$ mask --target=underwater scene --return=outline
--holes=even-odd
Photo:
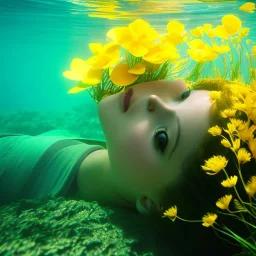
[[[112,255],[123,256],[130,255],[155,256],[220,255],[243,256],[256,255],[256,1],[235,0],[71,0],[7,0],[0,3],[1,50],[0,107],[0,255]]]

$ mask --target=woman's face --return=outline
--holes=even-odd
[[[124,113],[123,106],[123,102],[124,92],[113,95],[103,99],[99,104],[99,117],[107,142],[109,158],[115,186],[120,194],[127,199],[133,202],[140,196],[145,196],[159,202],[164,189],[182,178],[182,170],[181,166],[187,157],[197,151],[210,125],[210,114],[212,105],[207,91],[203,90],[191,91],[190,96],[183,80],[176,81],[155,81],[138,84],[133,87],[133,93],[128,110]]]

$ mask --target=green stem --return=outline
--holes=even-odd
[[[188,222],[198,222],[196,223],[201,222],[202,224],[202,220],[189,220],[183,219],[177,216],[175,217],[183,221]]]

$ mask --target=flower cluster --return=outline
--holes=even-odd
[[[236,175],[231,176],[228,172],[229,159],[223,155],[215,155],[205,161],[204,165],[200,167],[209,175],[216,175],[221,172],[225,173],[226,179],[222,180],[221,185],[225,188],[229,188],[233,189],[234,194],[228,193],[224,195],[216,201],[216,207],[223,211],[217,211],[221,214],[226,211],[224,214],[234,218],[242,223],[255,229],[256,207],[255,201],[256,189],[256,169],[253,169],[254,173],[249,179],[245,180],[243,173],[249,171],[242,167],[248,162],[252,161],[256,162],[256,85],[249,86],[238,83],[234,83],[227,86],[232,86],[232,101],[230,108],[219,111],[219,117],[226,119],[226,127],[221,127],[217,125],[210,127],[208,131],[212,136],[221,137],[221,145],[231,151],[236,160],[237,171]],[[218,215],[215,213],[207,213],[202,219],[202,225],[206,227],[212,226],[214,229],[231,237],[244,246],[251,252],[256,252],[256,246],[252,241],[252,236],[246,240],[234,233],[224,225],[216,222]],[[210,91],[210,97],[214,106],[217,100],[223,101],[226,97],[222,91]],[[174,221],[177,218],[183,220],[177,214],[177,207],[175,206],[164,212],[164,217],[167,217]],[[242,199],[241,195],[242,191],[237,190],[237,181],[241,182],[244,192],[248,196],[247,200]],[[246,221],[245,215],[249,215],[252,219],[251,223]],[[234,212],[229,208],[232,200],[235,208]]]
[[[109,30],[106,35],[108,43],[104,44],[98,42],[89,44],[90,51],[94,55],[86,60],[79,58],[72,59],[70,70],[63,72],[64,77],[78,82],[76,86],[70,89],[67,93],[77,93],[84,90],[91,89],[94,91],[94,100],[98,102],[105,97],[126,89],[134,84],[149,81],[165,79],[176,79],[182,77],[189,81],[194,81],[205,76],[203,67],[207,68],[207,77],[217,77],[233,79],[241,77],[241,66],[247,64],[251,72],[247,77],[243,74],[244,82],[251,82],[252,79],[256,79],[256,73],[254,67],[254,62],[255,48],[249,39],[245,41],[243,40],[249,33],[249,28],[242,28],[242,22],[236,15],[225,15],[222,19],[222,24],[215,27],[210,24],[204,24],[189,31],[185,30],[185,25],[178,21],[170,20],[166,26],[167,33],[160,34],[144,20],[138,19],[130,23],[128,26],[116,27]],[[243,64],[239,56],[242,50],[247,51],[243,53]],[[209,69],[207,64],[211,63],[216,67]]]

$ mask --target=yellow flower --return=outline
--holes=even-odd
[[[137,62],[133,68],[127,71],[130,73],[140,75],[140,74],[144,74],[145,72],[145,65],[143,63],[139,62]]]
[[[197,26],[196,28],[190,31],[193,36],[198,37],[202,37],[203,36],[203,32],[204,30],[202,26]]]
[[[210,97],[212,101],[213,101],[220,98],[221,94],[221,91],[210,91],[209,94]]]
[[[235,109],[225,109],[225,110],[221,112],[221,116],[224,118],[230,118],[235,116],[237,110]]]
[[[211,61],[216,59],[218,55],[217,54],[209,45],[204,44],[204,42],[200,39],[195,39],[187,43],[188,45],[191,49],[186,50],[191,57],[191,58],[196,61],[199,62]]]
[[[239,110],[243,111],[248,115],[250,115],[252,111],[255,106],[254,100],[252,96],[250,95],[244,95],[240,94],[240,97],[243,97],[243,99],[240,99],[244,101],[243,103],[239,103],[239,102],[234,104],[234,107],[238,109]]]
[[[137,80],[139,76],[131,73],[129,73],[130,68],[129,68],[128,64],[119,63],[117,66],[115,66],[110,75],[110,78],[112,82],[116,85],[121,86],[126,86],[131,84]]]
[[[249,2],[246,3],[241,6],[240,6],[239,10],[246,12],[253,12],[255,9],[255,3]]]
[[[143,56],[143,60],[145,60],[151,63],[156,64],[161,64],[168,60],[172,60],[180,58],[180,56],[181,55],[177,54],[177,50],[174,45],[171,44],[167,42],[166,43],[162,42],[160,42],[150,49],[148,53]]]
[[[221,142],[222,145],[228,148],[231,148],[231,143],[226,139],[222,139]]]
[[[207,213],[209,214],[205,215],[204,216],[202,219],[203,223],[201,224],[206,227],[212,226],[215,222],[218,216],[217,215],[212,213]]]
[[[170,208],[163,213],[165,215],[162,217],[167,217],[171,219],[173,222],[177,216],[177,206],[174,206]]]
[[[228,131],[231,135],[232,134],[236,131],[236,126],[234,124],[230,123],[227,124],[228,130]],[[225,129],[223,130],[227,132]]]
[[[219,46],[215,43],[213,43],[213,50],[214,50],[218,53],[223,53],[230,52],[230,47],[227,45],[223,45]]]
[[[249,33],[250,29],[248,28],[242,28],[240,32],[238,34],[240,38],[242,38],[246,37]]]
[[[153,45],[154,41],[158,38],[159,38],[159,34],[151,27],[150,28],[150,24],[145,21],[141,19],[138,19],[128,25],[128,27],[118,27],[111,29],[107,32],[107,37],[108,37],[119,44],[125,49],[127,50],[133,55],[137,57],[140,57],[145,55]]]
[[[94,69],[105,69],[111,66],[112,66],[118,62],[120,57],[120,49],[119,51],[120,46],[114,42],[111,42],[104,45],[103,45],[99,43],[93,43],[89,44],[89,47],[94,56],[88,59],[87,62]]]
[[[229,178],[221,182],[222,186],[227,187],[234,187],[236,185],[238,178],[235,174],[234,176],[232,176]]]
[[[228,209],[230,201],[232,200],[232,195],[230,194],[231,195],[227,195],[221,198],[216,202],[216,206],[223,210],[224,210]]]
[[[216,136],[217,136],[221,135],[222,131],[222,130],[219,126],[215,125],[217,126],[214,126],[208,129],[208,131],[211,135]]]
[[[163,34],[163,39],[170,43],[171,44],[175,45],[183,43],[186,39],[187,33],[185,30],[185,25],[177,21],[171,20],[173,21],[169,21],[167,25],[168,34],[164,35]]]
[[[250,139],[248,145],[252,154],[253,158],[256,159],[256,138],[254,139]]]
[[[240,130],[238,131],[245,129],[246,127],[246,125],[247,123],[239,119],[234,118],[230,118],[230,120],[231,124],[235,126],[237,130]]]
[[[215,31],[213,28],[212,24],[204,24],[203,27],[203,32],[211,38],[215,37],[216,36]]]
[[[245,188],[247,193],[250,197],[253,197],[256,192],[256,176],[252,176],[248,182],[247,183]]]
[[[93,85],[95,85],[99,83],[101,79],[102,71],[103,70],[96,70],[92,69],[90,65],[85,61],[79,58],[76,58],[72,60],[70,70],[63,72],[63,76],[67,78],[73,80],[81,82],[76,86],[69,90],[68,93],[77,93],[81,91],[85,90],[89,88]]]
[[[240,139],[237,139],[233,141],[233,145],[232,149],[235,151],[237,151],[240,147]]]
[[[251,125],[248,129],[248,125],[244,127],[244,129],[239,131],[238,136],[244,141],[248,141],[253,139],[254,137],[254,133],[256,129],[256,126],[255,125]]]
[[[203,170],[210,171],[212,172],[205,172],[210,175],[214,175],[218,173],[221,170],[227,166],[228,160],[223,156],[214,156],[207,160],[205,160],[205,165],[203,166],[201,166]]]
[[[238,33],[242,26],[242,23],[240,19],[234,15],[225,15],[222,19],[222,24],[225,29],[230,36],[234,35]]]
[[[256,56],[256,45],[252,47],[252,51],[255,56]]]
[[[252,43],[252,40],[251,39],[247,39],[246,41],[246,45],[247,43],[248,45]]]
[[[238,162],[243,164],[251,160],[251,154],[244,148],[240,148],[242,149],[239,149],[237,156]]]
[[[256,125],[256,108],[254,108],[251,112],[248,117],[250,118],[248,119],[251,119]]]
[[[213,29],[214,36],[217,37],[224,39],[228,39],[229,35],[227,31],[223,25],[221,25],[217,26],[217,27]]]

